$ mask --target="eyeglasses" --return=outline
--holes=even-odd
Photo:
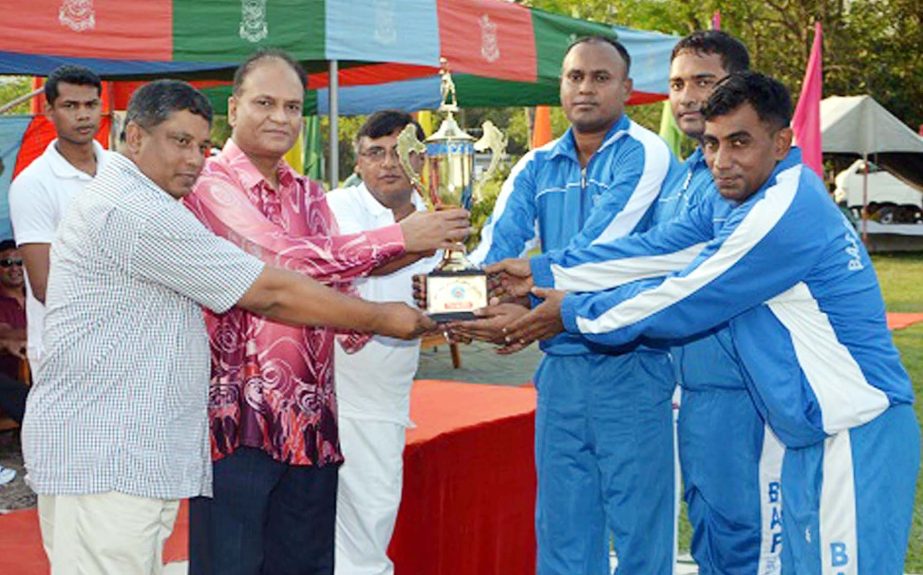
[[[16,259],[6,258],[4,259],[0,259],[0,267],[4,268],[8,268],[13,266],[17,266],[21,267],[23,264],[23,259]]]
[[[360,155],[366,158],[370,161],[378,163],[383,161],[390,155],[396,161],[400,160],[398,151],[396,147],[390,150],[379,146],[374,146],[360,152]]]
[[[400,162],[399,152],[396,146],[389,150],[380,146],[373,146],[363,151],[359,152],[359,154],[374,163],[379,163],[384,161],[386,157],[392,157],[395,162]],[[418,153],[412,150],[409,154],[410,158],[414,158]]]

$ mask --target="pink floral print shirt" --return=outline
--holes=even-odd
[[[205,313],[212,354],[212,371],[208,401],[213,460],[217,460],[243,446],[261,449],[278,461],[294,465],[324,465],[342,462],[337,430],[337,414],[333,375],[333,346],[336,333],[328,328],[295,327],[275,322],[236,307],[223,314]],[[208,228],[270,265],[301,273],[353,295],[351,279],[363,276],[382,263],[404,253],[403,236],[398,225],[350,235],[339,235],[335,219],[328,207],[323,189],[281,161],[277,168],[279,190],[274,189],[233,141],[229,140],[220,155],[209,159],[192,193],[183,201]],[[367,336],[352,334],[340,337],[345,346],[358,350]]]

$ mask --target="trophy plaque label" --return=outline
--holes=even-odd
[[[427,313],[434,321],[441,322],[456,320],[475,319],[473,311],[488,304],[487,278],[485,273],[479,270],[464,270],[462,271],[436,271],[429,273],[426,277]]]

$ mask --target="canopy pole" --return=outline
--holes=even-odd
[[[22,103],[28,101],[42,93],[44,91],[44,87],[40,87],[27,94],[22,95],[15,98],[7,103],[0,106],[0,114],[2,114]]]
[[[339,170],[338,145],[338,60],[329,60],[329,122],[330,126],[329,149],[330,154],[329,157],[328,171],[331,191],[339,187],[338,170]]]
[[[864,165],[863,176],[863,208],[861,213],[862,217],[862,241],[868,248],[868,240],[867,227],[868,215],[867,211],[868,205],[868,177],[869,171],[868,164],[867,153],[863,153],[863,161]]]

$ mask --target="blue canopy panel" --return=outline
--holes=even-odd
[[[119,77],[162,77],[167,75],[187,76],[193,74],[200,79],[213,73],[215,77],[225,77],[236,68],[238,62],[168,62],[106,59],[34,55],[0,51],[0,70],[7,74],[46,76],[57,67],[66,64],[80,65],[89,68],[104,78]]]
[[[431,0],[401,0],[398,12],[404,16],[399,18],[392,3],[372,2],[356,2],[352,0],[326,0],[326,34],[325,51],[328,59],[362,61],[371,59],[378,62],[395,62],[439,67],[440,43],[436,1]]]
[[[8,192],[13,176],[23,135],[29,126],[32,118],[28,116],[6,116],[0,118],[0,159],[5,167],[0,177],[0,240],[12,238],[12,228],[10,223],[9,214]]]
[[[611,26],[617,35],[620,42],[625,45],[628,50],[632,60],[630,73],[632,77],[635,91],[656,94],[668,94],[668,68],[673,48],[680,38],[676,36],[647,31],[641,31],[618,26]]]
[[[425,78],[374,85],[339,87],[339,115],[366,115],[382,109],[398,109],[410,112],[425,109],[437,109],[441,102],[440,85],[440,77],[433,76]],[[317,90],[317,110],[320,115],[329,115],[329,90]]]

